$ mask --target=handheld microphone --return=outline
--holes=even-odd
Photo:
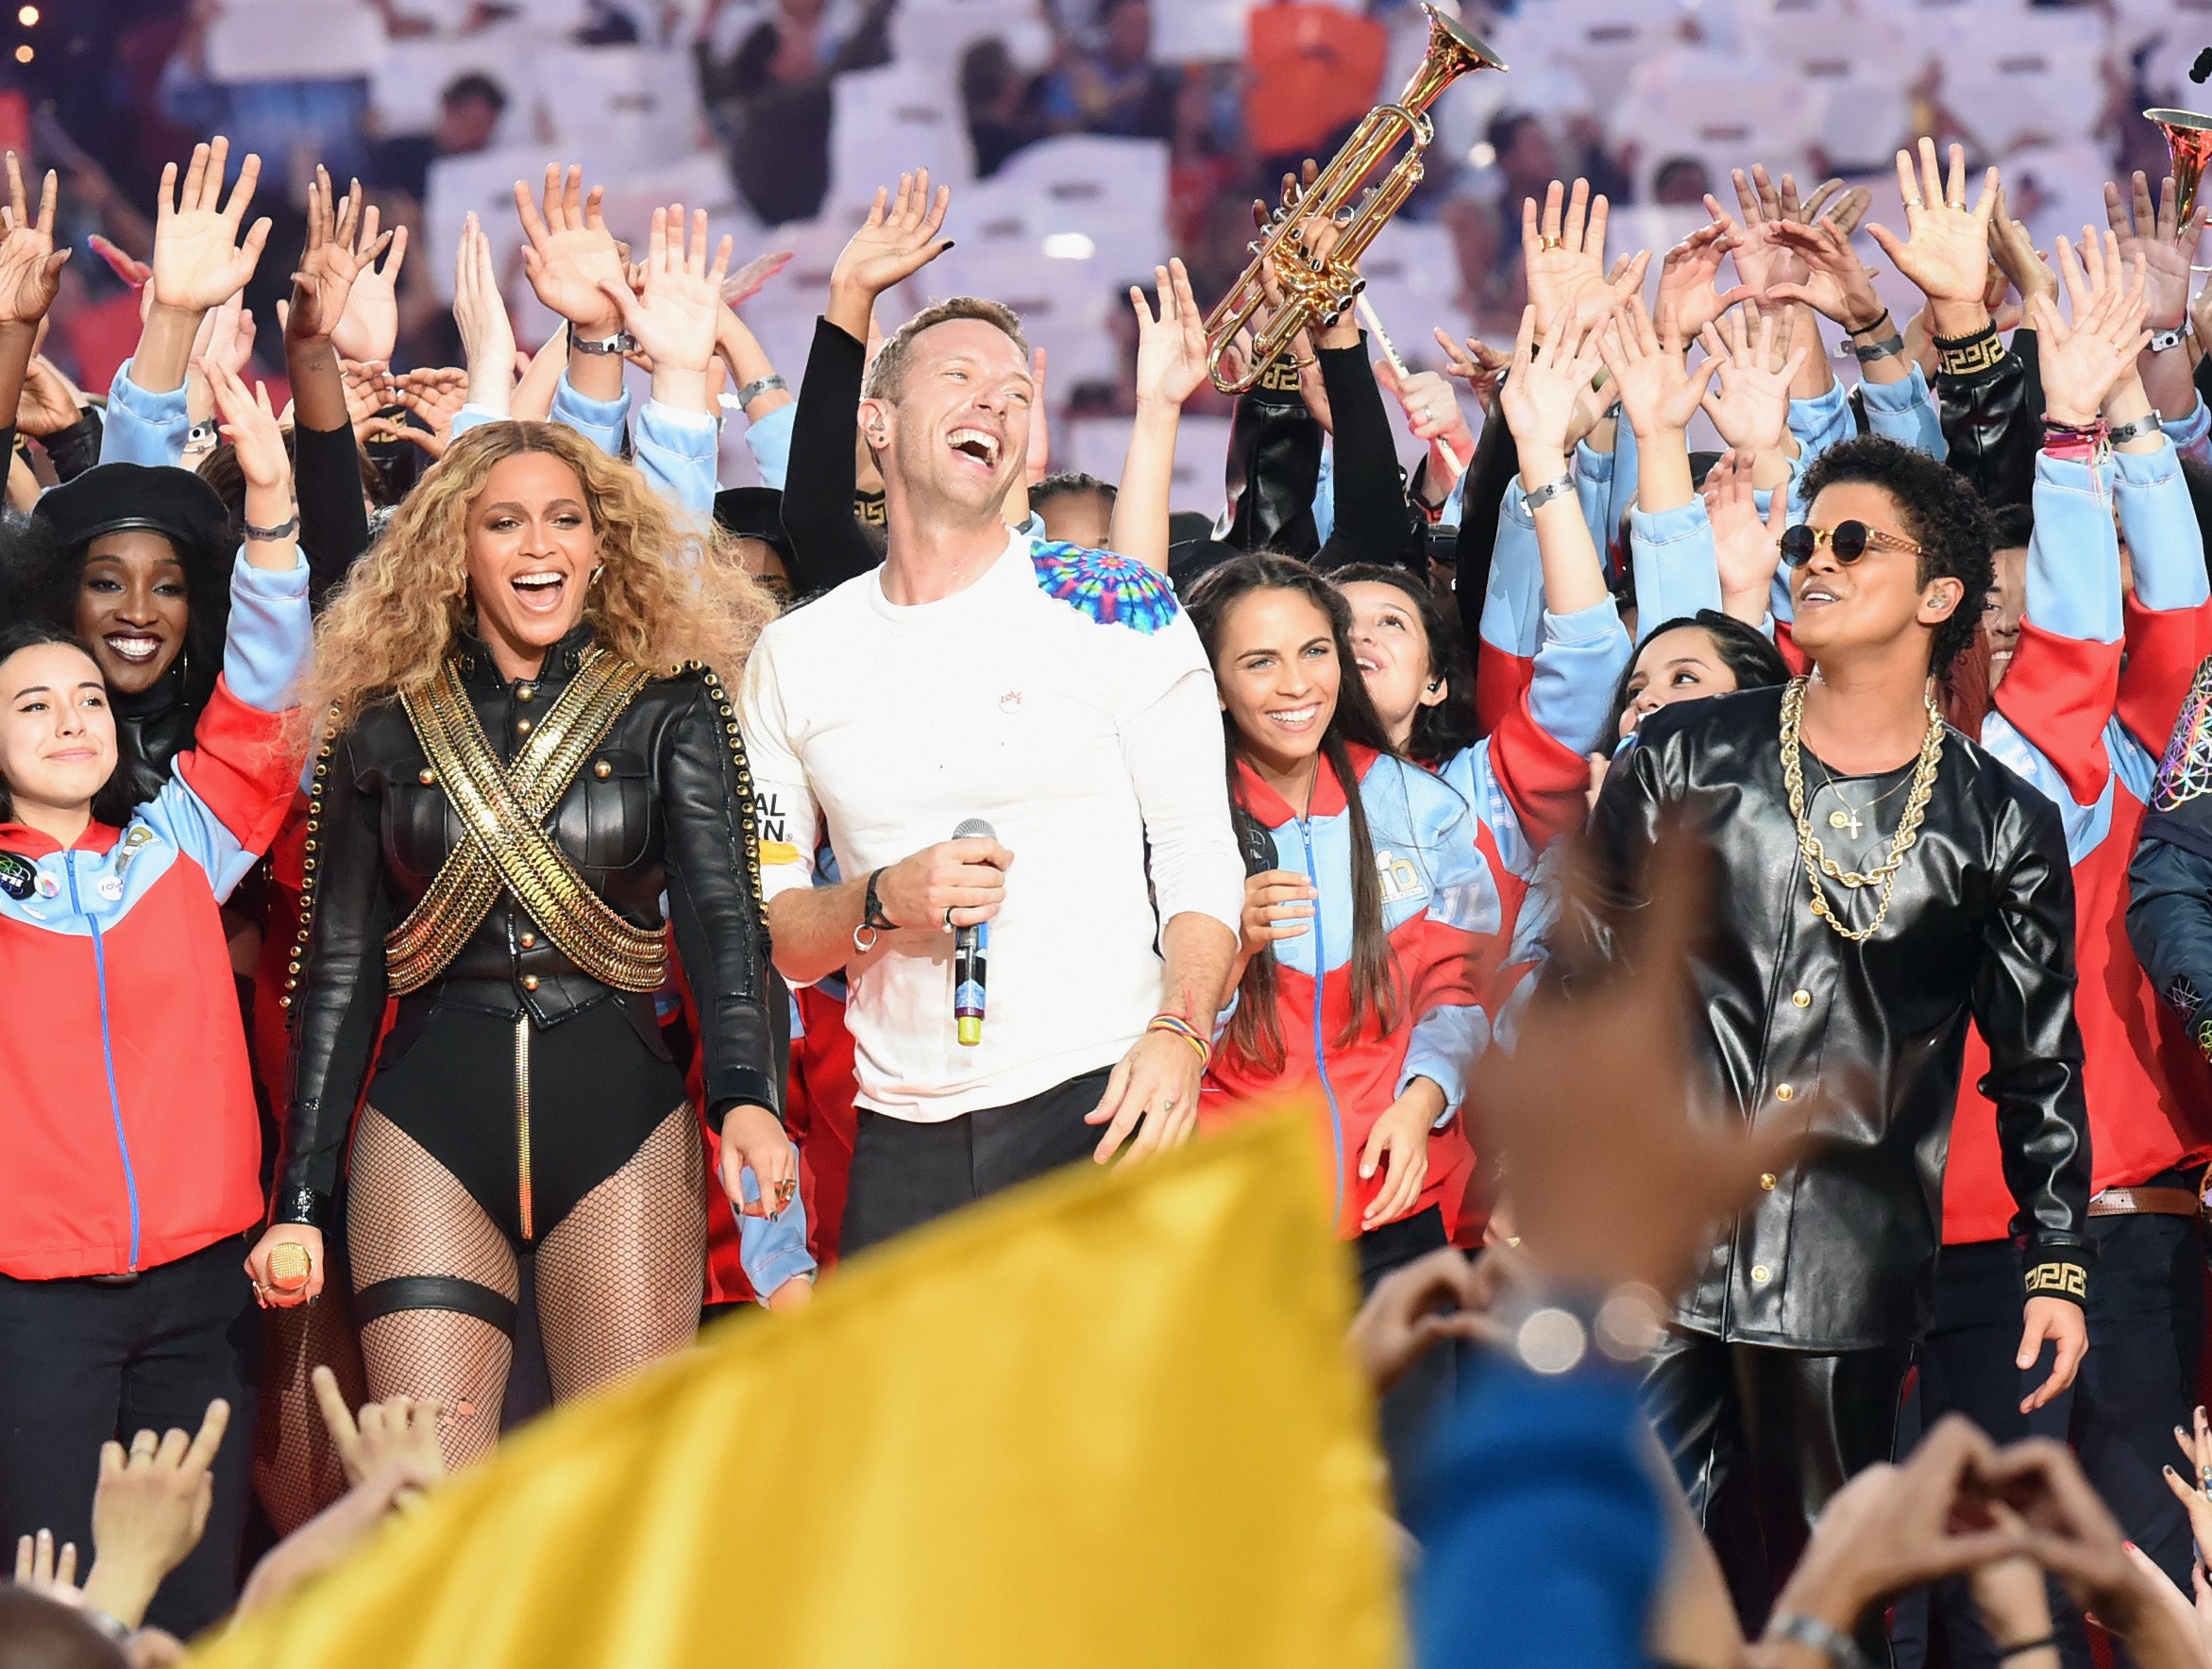
[[[986,1009],[987,961],[988,934],[988,923],[979,923],[955,929],[954,1004],[957,1042],[971,1048],[980,1044]],[[973,817],[961,822],[954,832],[954,839],[995,838],[995,832],[988,821]]]

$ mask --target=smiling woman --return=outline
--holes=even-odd
[[[345,1173],[353,1304],[372,1397],[437,1395],[453,1414],[442,1434],[451,1461],[481,1454],[497,1437],[523,1255],[534,1256],[539,1320],[556,1398],[573,1396],[687,1342],[698,1325],[705,1224],[698,1120],[653,1001],[671,980],[670,939],[695,1002],[708,1121],[721,1135],[721,1181],[734,1207],[804,1252],[795,1155],[779,1120],[750,772],[726,688],[775,606],[717,533],[683,530],[633,469],[549,423],[494,422],[466,432],[424,477],[324,614],[310,707],[323,726],[309,824],[307,916],[285,1001],[295,1012],[295,1076],[273,1220],[251,1260],[271,1303],[291,1308],[319,1291],[331,1197]],[[310,1280],[279,1290],[270,1273],[304,1254]],[[394,997],[397,1015],[380,1050],[378,1025]]]

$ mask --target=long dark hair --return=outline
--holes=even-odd
[[[1442,681],[1446,692],[1443,702],[1416,708],[1405,755],[1418,763],[1434,768],[1455,756],[1481,737],[1475,715],[1471,663],[1457,621],[1444,615],[1421,579],[1401,565],[1361,562],[1332,570],[1328,578],[1338,586],[1355,582],[1384,583],[1401,591],[1416,614],[1425,635],[1430,678]]]
[[[1738,690],[1778,685],[1789,682],[1789,668],[1776,646],[1755,628],[1716,610],[1701,609],[1693,616],[1679,616],[1657,624],[1642,635],[1620,676],[1601,737],[1601,747],[1610,750],[1619,738],[1619,725],[1631,699],[1629,686],[1642,653],[1657,636],[1681,628],[1704,631],[1721,663],[1735,675]]]
[[[1330,581],[1299,560],[1259,553],[1235,558],[1208,571],[1194,588],[1187,605],[1211,664],[1218,665],[1222,630],[1231,607],[1243,597],[1260,590],[1289,590],[1305,597],[1327,618],[1340,668],[1340,691],[1319,750],[1344,792],[1350,838],[1354,916],[1350,1011],[1337,1043],[1349,1046],[1371,1023],[1385,1033],[1396,1024],[1402,1007],[1394,962],[1383,922],[1380,880],[1359,778],[1348,749],[1355,744],[1387,755],[1394,752],[1356,666],[1349,641],[1350,607]],[[1250,958],[1240,985],[1240,1001],[1226,1034],[1229,1049],[1265,1072],[1279,1072],[1288,1059],[1277,1010],[1276,963],[1271,947]],[[1223,716],[1231,802],[1239,816],[1250,818],[1236,767],[1243,740],[1225,710]]]
[[[126,726],[115,726],[117,757],[113,771],[93,797],[90,814],[96,822],[121,828],[131,820],[136,805],[158,790],[147,779]],[[26,619],[0,624],[0,666],[21,650],[52,645],[64,645],[84,653],[99,677],[98,663],[76,636],[42,620]],[[0,823],[15,820],[12,791],[4,775],[0,775]]]

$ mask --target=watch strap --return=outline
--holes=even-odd
[[[572,334],[569,346],[576,350],[588,355],[601,356],[619,355],[635,349],[635,339],[624,329],[603,339],[591,339]]]
[[[740,407],[749,405],[755,399],[768,393],[777,391],[788,391],[788,382],[781,374],[772,372],[767,376],[746,383],[737,391],[736,399]]]
[[[2151,413],[2108,430],[2105,438],[2109,445],[2118,446],[2147,438],[2159,432],[2162,427],[2156,413]]]
[[[1573,474],[1569,473],[1525,494],[1525,506],[1530,514],[1555,499],[1572,494],[1576,488]]]
[[[2162,354],[2179,347],[2187,340],[2190,329],[2187,321],[2177,329],[2158,330],[2152,332],[2148,346],[2148,351],[2153,354]]]

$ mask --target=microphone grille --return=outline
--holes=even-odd
[[[979,818],[971,818],[962,821],[954,831],[953,839],[995,838],[995,831],[988,821]]]

